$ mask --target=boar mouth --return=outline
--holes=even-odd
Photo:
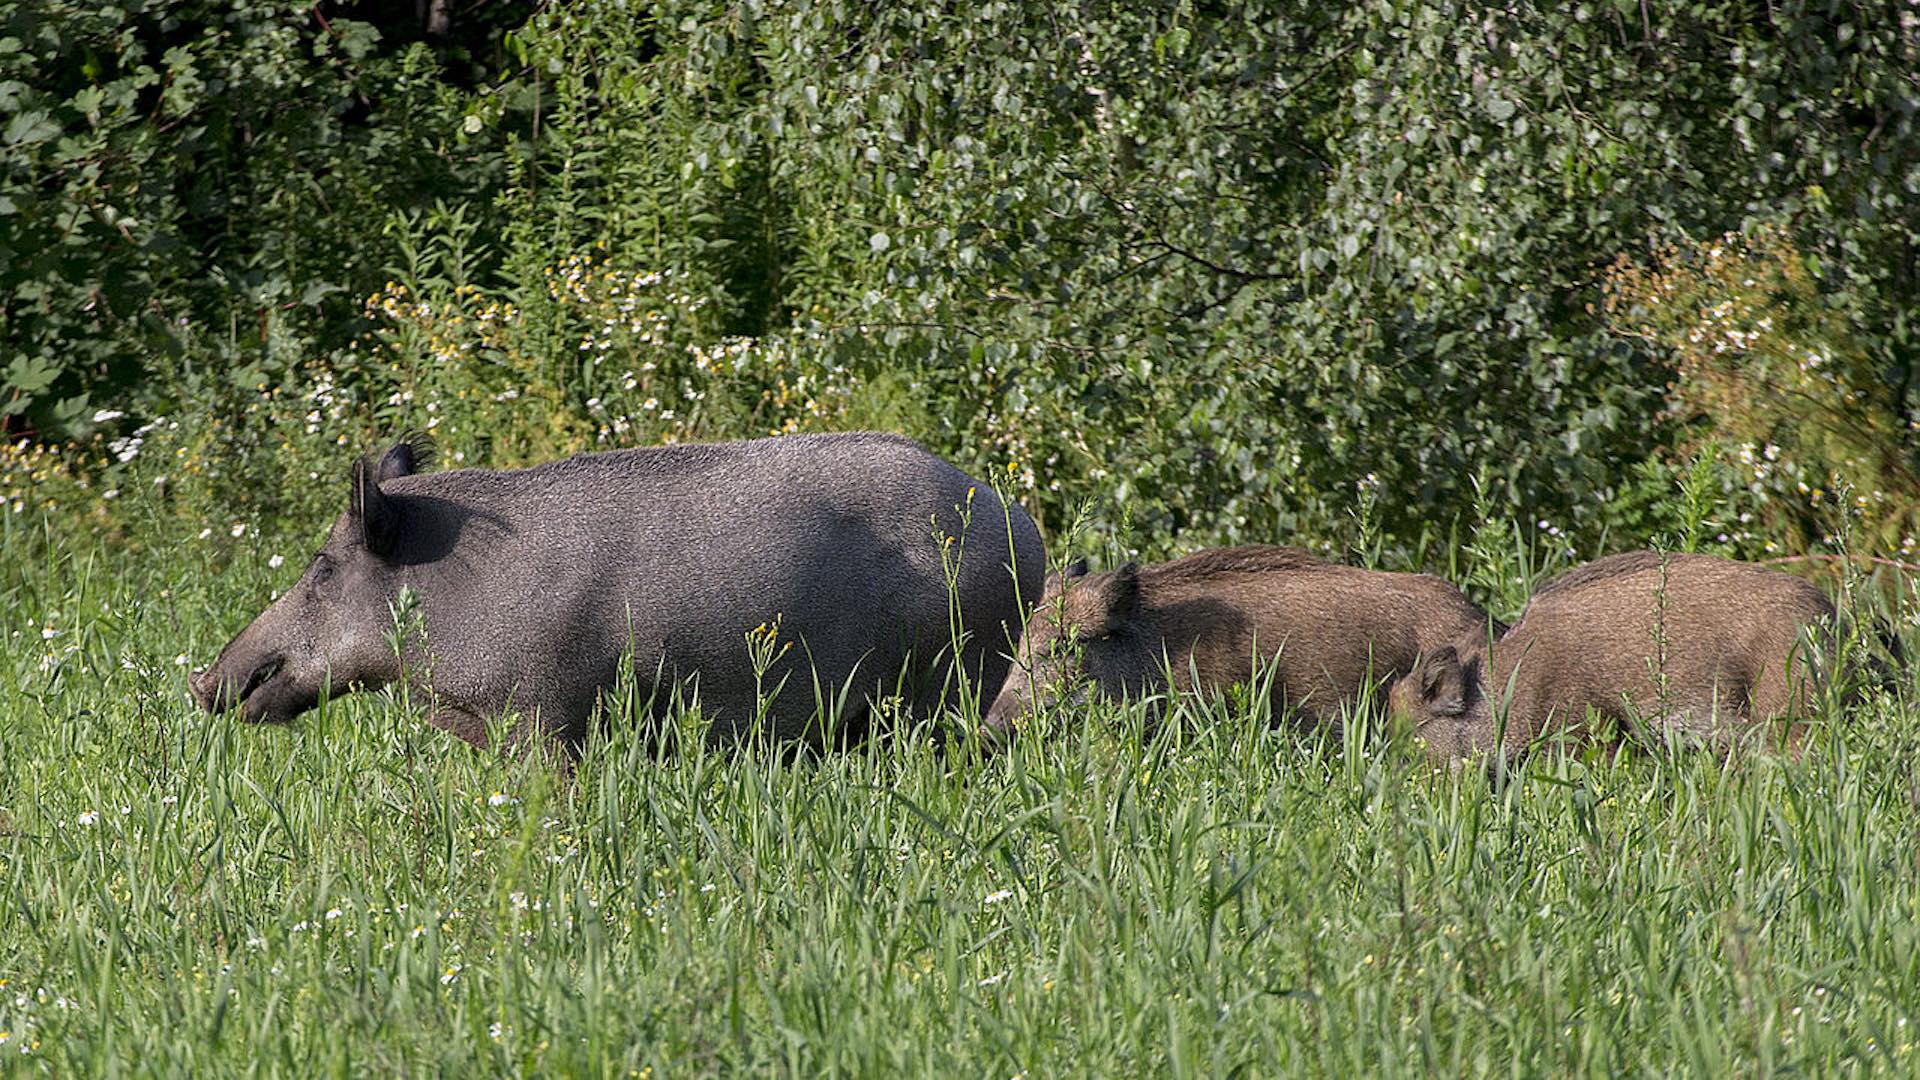
[[[237,692],[236,703],[244,708],[251,696],[265,684],[281,672],[285,663],[284,657],[273,657],[255,667]]]

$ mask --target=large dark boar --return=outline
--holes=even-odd
[[[1808,637],[1828,638],[1835,610],[1817,587],[1788,575],[1710,556],[1642,551],[1607,557],[1562,575],[1538,589],[1518,621],[1494,643],[1469,639],[1430,652],[1390,693],[1393,708],[1408,716],[1436,759],[1453,760],[1498,748],[1514,755],[1542,736],[1579,735],[1588,710],[1608,719],[1619,733],[1640,730],[1655,738],[1673,735],[1725,750],[1767,721],[1804,714],[1816,672]],[[1802,732],[1796,724],[1786,733],[1789,747],[1797,746]]]
[[[404,670],[428,703],[430,722],[483,745],[486,719],[512,710],[531,728],[577,749],[594,710],[630,650],[643,695],[660,680],[691,679],[715,738],[741,733],[755,720],[756,682],[744,633],[778,622],[777,657],[761,684],[776,695],[765,728],[774,737],[801,737],[816,714],[816,690],[849,698],[844,719],[859,723],[871,699],[900,692],[922,714],[939,703],[951,666],[953,636],[943,552],[953,563],[965,667],[988,696],[1002,684],[1010,631],[1020,620],[1015,584],[1030,598],[1042,585],[1044,554],[1036,528],[1022,509],[1011,508],[1011,532],[996,495],[904,437],[858,432],[588,454],[526,470],[420,473],[422,447],[408,441],[353,466],[349,506],[302,577],[191,680],[196,699],[211,712],[238,705],[248,721],[285,721],[316,704],[325,688],[374,687],[400,679],[403,668],[388,642],[402,589],[417,595],[426,645],[409,649]],[[957,507],[971,504],[971,535],[950,545],[932,534],[962,532]]]
[[[1163,691],[1169,662],[1176,689],[1209,689],[1249,680],[1260,662],[1275,666],[1275,705],[1294,707],[1309,723],[1330,721],[1359,700],[1361,693],[1407,671],[1423,648],[1490,631],[1486,615],[1452,585],[1433,576],[1372,571],[1332,563],[1293,548],[1259,545],[1203,552],[1165,564],[1143,567],[1130,563],[1105,574],[1053,574],[1015,652],[1015,664],[985,720],[989,735],[1007,733],[1043,699],[1059,700],[1086,684],[1107,697]]]

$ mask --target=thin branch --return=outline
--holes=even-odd
[[[1302,87],[1312,82],[1322,73],[1336,64],[1360,46],[1361,40],[1356,40],[1341,48],[1288,87],[1268,104],[1269,109],[1285,101]]]
[[[1099,281],[1098,286],[1103,287],[1110,286],[1125,278],[1149,268],[1174,254],[1168,251],[1163,251],[1149,257],[1141,259],[1110,275]]]
[[[1243,281],[1290,280],[1294,275],[1250,271],[1224,265],[1173,244],[1161,235],[1156,235],[1148,244],[1186,259],[1224,276]]]
[[[1295,275],[1252,271],[1225,265],[1174,244],[1157,228],[1153,228],[1151,237],[1144,235],[1147,231],[1138,209],[1106,188],[1095,179],[1089,183],[1100,197],[1120,214],[1121,218],[1143,234],[1137,245],[1156,249],[1164,253],[1170,253],[1202,266],[1220,275],[1233,278],[1241,282],[1280,280],[1292,280]]]

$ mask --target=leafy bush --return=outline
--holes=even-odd
[[[327,17],[326,6],[290,0],[140,0],[117,6],[26,0],[0,15],[0,162],[0,409],[9,425],[73,437],[90,431],[101,405],[152,412],[175,403],[179,387],[155,379],[178,357],[244,370],[242,382],[288,367],[290,355],[345,341],[355,328],[353,297],[365,294],[395,252],[380,224],[390,213],[456,190],[484,205],[501,172],[500,155],[459,132],[458,93],[437,79],[438,64],[425,46],[389,49],[371,22]]]
[[[1920,525],[1920,447],[1882,371],[1843,315],[1827,305],[1807,260],[1782,229],[1766,226],[1747,236],[1732,234],[1689,248],[1667,247],[1650,268],[1618,263],[1611,273],[1606,309],[1622,333],[1639,336],[1671,352],[1675,372],[1671,408],[1682,420],[1700,420],[1708,439],[1736,455],[1750,494],[1771,536],[1793,550],[1827,539],[1836,515],[1858,518],[1857,536],[1871,551],[1913,554]]]
[[[1130,521],[1142,546],[1348,534],[1359,476],[1379,482],[1381,527],[1402,546],[1459,535],[1479,476],[1503,507],[1591,541],[1617,522],[1624,468],[1684,436],[1665,410],[1663,351],[1613,329],[1600,312],[1602,266],[1654,238],[1717,233],[1759,215],[1797,212],[1808,248],[1850,265],[1832,284],[1882,365],[1908,332],[1892,298],[1916,292],[1901,264],[1915,237],[1913,92],[1895,73],[1916,52],[1913,29],[1875,26],[1859,11],[1787,6],[1758,21],[1746,5],[1697,5],[1681,13],[1526,9],[1467,20],[1445,3],[1343,10],[1279,2],[1230,20],[1170,7],[988,5],[965,20],[932,20],[916,8],[821,4],[802,17],[684,2],[641,13],[608,8],[545,11],[526,36],[555,75],[553,115],[530,177],[507,195],[515,220],[540,223],[548,246],[604,241],[628,263],[713,275],[720,309],[757,331],[803,311],[837,338],[861,387],[883,381],[911,432],[973,467],[1017,459],[1042,522],[1057,531],[1084,498],[1099,498],[1092,531],[1110,536]]]
[[[783,434],[826,423],[844,412],[850,389],[816,333],[798,326],[776,337],[716,336],[705,330],[707,301],[684,291],[673,272],[623,270],[591,256],[575,255],[543,270],[546,296],[531,312],[465,284],[431,299],[415,295],[408,285],[392,283],[368,301],[368,312],[383,325],[367,363],[342,365],[337,377],[376,380],[400,375],[386,399],[392,427],[413,425],[452,440],[460,457],[506,464],[531,462],[585,449],[754,434]]]
[[[1695,439],[1694,409],[1669,405],[1670,340],[1604,309],[1608,265],[1771,221],[1818,274],[1822,333],[1841,338],[1889,424],[1912,421],[1920,224],[1920,25],[1859,4],[1516,7],[1495,12],[1438,2],[1339,7],[1275,0],[1229,14],[1182,5],[984,4],[959,19],[914,6],[668,3],[545,7],[444,74],[439,53],[309,7],[167,3],[141,8],[125,33],[104,16],[25,33],[38,14],[14,15],[10,75],[46,125],[23,126],[10,177],[9,250],[67,253],[6,264],[10,408],[84,435],[100,411],[132,413],[110,438],[156,414],[240,416],[263,385],[284,395],[352,391],[356,415],[322,425],[335,438],[431,420],[474,461],[514,462],[593,445],[863,424],[899,429],[979,472],[1015,461],[1018,484],[1045,528],[1059,536],[1090,501],[1085,540],[1153,554],[1203,543],[1272,539],[1360,545],[1414,562],[1465,539],[1486,511],[1532,523],[1555,548],[1626,544],[1669,526],[1658,506]],[[678,294],[664,332],[635,326],[603,281],[582,295],[549,293],[547,270],[590,256],[596,273],[656,274]],[[201,80],[175,113],[142,104],[168,82],[168,55]],[[752,361],[703,370],[693,349],[734,349]],[[323,458],[259,467],[298,476],[338,462]],[[138,288],[95,290],[108,272],[138,277]],[[106,139],[67,165],[52,148]],[[92,87],[120,106],[88,120]],[[245,434],[271,454],[301,439]]]

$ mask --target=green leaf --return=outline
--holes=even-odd
[[[57,136],[60,132],[60,127],[46,110],[30,110],[15,115],[0,135],[0,141],[12,146],[31,146]]]
[[[31,397],[48,388],[59,377],[60,369],[45,356],[16,356],[6,372],[5,389]]]

